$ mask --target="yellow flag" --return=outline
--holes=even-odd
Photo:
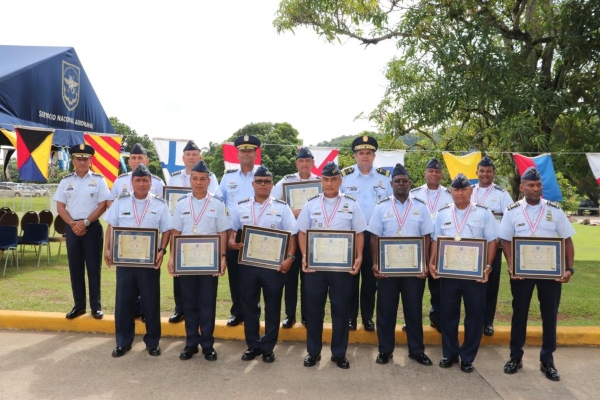
[[[443,152],[444,161],[448,169],[451,179],[454,179],[459,173],[463,173],[472,183],[476,183],[478,181],[477,174],[477,165],[480,161],[482,157],[481,152],[475,152],[462,156],[456,156],[447,152]]]

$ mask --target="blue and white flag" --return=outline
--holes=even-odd
[[[190,139],[175,139],[153,138],[153,142],[158,155],[161,166],[164,176],[166,182],[168,182],[172,174],[177,171],[181,170],[185,168],[182,158],[183,150]]]
[[[394,168],[397,163],[404,165],[404,161],[406,150],[394,150],[392,151],[376,151],[375,156],[374,162],[373,164],[375,168],[383,168],[391,172],[392,172]]]

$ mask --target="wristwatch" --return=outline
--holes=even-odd
[[[87,228],[90,224],[90,221],[88,219],[84,219],[84,224]]]
[[[293,262],[295,259],[295,255],[291,254],[287,254],[287,259],[292,259]]]
[[[163,251],[165,256],[167,253],[167,249],[165,248],[158,248],[158,252]]]

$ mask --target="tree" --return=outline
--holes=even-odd
[[[399,51],[397,56],[389,62],[386,75],[389,82],[383,100],[369,115],[382,131],[394,137],[416,135],[422,139],[415,143],[426,149],[451,150],[477,150],[498,152],[500,164],[513,165],[509,152],[516,151],[533,155],[548,151],[560,154],[553,157],[556,167],[571,181],[591,191],[586,193],[597,200],[598,192],[584,156],[564,156],[560,153],[598,151],[600,98],[600,2],[580,0],[553,1],[549,0],[432,0],[401,1],[333,0],[283,0],[273,25],[281,32],[309,26],[329,42],[349,37],[369,46],[385,40],[396,40]]]

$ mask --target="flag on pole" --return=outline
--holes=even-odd
[[[17,151],[17,166],[21,180],[30,181],[47,182],[48,178],[48,169],[50,158],[52,142],[54,131],[45,129],[35,128],[15,127],[17,143],[16,149]]]
[[[238,169],[240,168],[238,157],[237,158],[238,153],[238,149],[231,143],[223,143],[222,145],[223,155],[225,170]],[[261,148],[257,148],[256,151],[257,156],[254,163],[256,165],[261,165]]]
[[[586,156],[593,174],[597,182],[599,186],[600,184],[600,153],[586,153]]]
[[[561,202],[563,199],[557,180],[550,153],[541,154],[535,157],[528,157],[517,153],[513,153],[513,157],[520,173],[521,176],[527,168],[532,167],[536,168],[542,177],[542,196],[547,200]]]
[[[478,152],[472,152],[463,156],[456,156],[448,152],[443,152],[443,158],[452,180],[460,173],[463,173],[469,180],[473,184],[478,183],[477,172],[477,164],[482,160],[481,152],[477,151]]]
[[[311,172],[316,175],[321,176],[323,167],[329,162],[333,162],[338,164],[338,160],[339,150],[335,148],[325,147],[308,147],[314,157],[314,164]]]
[[[185,168],[182,158],[183,150],[190,139],[174,139],[154,138],[153,141],[155,148],[157,152],[163,173],[166,182],[168,182],[172,174],[177,171],[181,170]]]
[[[375,158],[373,164],[374,168],[383,168],[391,172],[392,172],[396,164],[399,163],[405,166],[405,150],[392,150],[390,151],[377,151],[375,154]]]
[[[94,156],[92,156],[92,161],[91,166],[92,170],[104,176],[105,179],[109,188],[112,188],[114,182],[118,176],[119,168],[120,151],[121,147],[122,139],[121,135],[114,135],[110,134],[102,135],[84,133],[84,142],[94,148],[95,152]]]

